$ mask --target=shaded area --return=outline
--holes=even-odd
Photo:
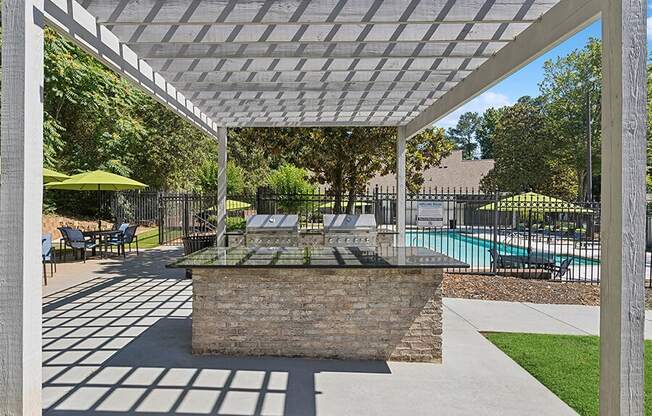
[[[324,371],[386,374],[390,372],[386,362],[367,362],[293,359],[209,357],[192,356],[190,352],[191,328],[191,280],[149,277],[141,271],[153,267],[146,259],[128,270],[144,277],[136,279],[118,275],[112,278],[98,278],[55,295],[44,307],[43,339],[45,415],[181,414],[260,415],[267,414],[316,415],[315,396],[319,394],[315,387],[315,374]],[[109,264],[106,268],[114,271],[119,265]]]

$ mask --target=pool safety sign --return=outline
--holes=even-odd
[[[433,202],[419,201],[417,204],[417,227],[443,227],[443,202]]]

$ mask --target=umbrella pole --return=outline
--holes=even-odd
[[[101,231],[101,214],[102,198],[101,194],[100,185],[98,185],[98,190],[97,188],[98,196],[98,230]]]

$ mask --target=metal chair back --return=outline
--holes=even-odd
[[[77,229],[70,228],[66,230],[66,233],[69,241],[72,242],[84,242],[86,241],[84,236],[81,230]]]
[[[573,258],[565,258],[560,264],[559,268],[557,272],[557,278],[561,278],[562,277],[568,272],[573,261]]]
[[[42,260],[45,261],[50,261],[52,258],[52,248],[53,250],[52,241],[52,234],[46,234],[42,236]]]
[[[125,229],[123,239],[124,243],[130,244],[129,243],[133,242],[136,232],[138,225],[132,225],[134,226],[129,226]]]

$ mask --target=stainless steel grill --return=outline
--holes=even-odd
[[[254,247],[267,247],[294,246],[298,245],[298,230],[299,228],[298,215],[253,215],[247,219],[245,240],[247,246]]]
[[[377,242],[377,234],[376,221],[373,214],[352,215],[346,214],[335,215],[327,214],[324,217],[324,240],[326,246],[376,246]]]

